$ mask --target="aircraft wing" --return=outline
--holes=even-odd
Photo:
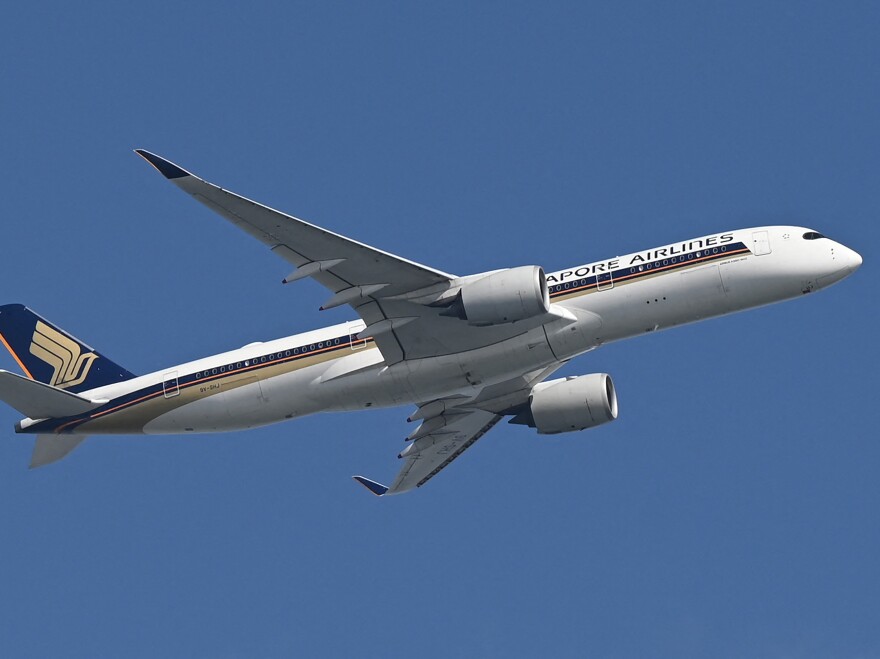
[[[404,465],[389,488],[360,475],[353,478],[378,496],[388,494],[398,494],[423,485],[463,453],[504,417],[480,409],[451,416],[446,424],[437,430],[420,436],[409,444],[399,457],[405,460]]]
[[[547,378],[564,364],[560,363],[540,370],[530,372],[503,382],[485,387],[473,398],[455,397],[439,399],[422,404],[408,421],[423,419],[422,424],[408,437],[409,443],[398,456],[405,463],[389,487],[362,476],[353,476],[355,480],[378,496],[402,493],[422,486],[455,460],[501,420],[506,412],[526,403],[533,385]]]
[[[178,187],[269,247],[272,251],[297,268],[283,281],[290,282],[310,277],[330,290],[332,295],[321,309],[349,304],[367,324],[360,336],[374,339],[388,365],[402,361],[457,353],[497,343],[529,331],[522,323],[476,328],[459,319],[442,315],[443,309],[432,305],[446,294],[450,297],[460,281],[457,277],[382,251],[267,207],[205,181],[157,155],[138,149],[138,153]]]
[[[330,290],[334,295],[322,306],[322,310],[349,303],[368,324],[366,334],[374,337],[388,364],[404,359],[404,348],[394,336],[394,330],[407,321],[383,312],[375,300],[433,288],[441,291],[449,287],[454,276],[385,252],[327,230],[245,198],[199,178],[165,159],[139,148],[137,152],[174,184],[267,246],[276,254],[297,268],[283,283],[311,277]]]

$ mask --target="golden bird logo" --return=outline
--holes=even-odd
[[[82,354],[80,347],[75,341],[41,321],[37,321],[30,348],[30,353],[50,365],[55,370],[48,384],[64,389],[80,384],[85,381],[93,363],[98,356],[92,352]]]

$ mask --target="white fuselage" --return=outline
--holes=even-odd
[[[521,374],[546,369],[609,342],[796,297],[842,280],[859,266],[862,259],[850,249],[827,238],[805,239],[810,229],[774,225],[716,234],[547,274],[551,302],[564,308],[570,317],[526,330],[510,339],[470,351],[405,361],[387,367],[373,340],[356,338],[365,325],[359,320],[263,343],[258,343],[83,393],[87,398],[108,400],[112,403],[86,418],[56,428],[52,431],[95,434],[216,432],[256,427],[322,411],[349,410],[417,403],[453,396],[474,396],[483,388]],[[25,420],[20,425],[23,432],[43,432],[38,421]]]

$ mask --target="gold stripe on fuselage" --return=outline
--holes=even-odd
[[[92,414],[86,422],[73,421],[65,426],[71,427],[78,423],[75,432],[86,434],[110,434],[140,432],[146,424],[160,416],[188,404],[230,391],[245,385],[259,382],[352,355],[350,344],[317,350],[304,356],[300,355],[285,357],[271,364],[253,364],[223,375],[210,375],[180,386],[178,395],[166,399],[162,390],[155,391],[140,398]],[[357,350],[377,349],[372,339],[367,339],[365,348]],[[64,432],[67,427],[61,426],[57,432]]]
[[[723,257],[717,253],[685,262],[687,266],[682,266],[681,262],[653,268],[649,271],[645,270],[626,274],[613,281],[613,286],[600,289],[595,281],[580,288],[550,295],[553,302],[566,301],[592,293],[609,291],[619,287],[638,282],[647,281],[670,273],[670,271],[684,272],[696,267],[705,265],[710,262],[714,262],[720,265],[752,253],[747,247],[737,251],[724,253]],[[611,272],[622,272],[624,269]]]

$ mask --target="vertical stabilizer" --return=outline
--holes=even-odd
[[[28,377],[60,389],[75,393],[130,379],[136,376],[107,358],[90,347],[21,304],[0,305],[0,341],[5,346]]]
[[[82,441],[86,439],[86,435],[38,435],[35,444],[31,459],[30,466],[31,469],[40,467],[60,460],[66,456],[78,446]]]

